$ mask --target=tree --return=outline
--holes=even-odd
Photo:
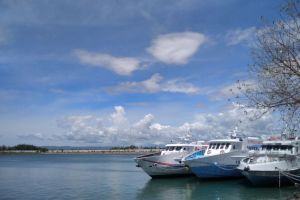
[[[248,105],[264,111],[262,112],[265,113],[270,111],[275,112],[280,112],[283,120],[286,124],[288,129],[292,132],[299,128],[300,116],[300,14],[299,10],[300,6],[299,0],[288,0],[283,6],[280,12],[280,19],[273,22],[271,26],[266,26],[256,31],[256,42],[252,48],[253,65],[250,66],[250,76],[253,81],[254,79],[254,84],[247,84],[241,83],[239,88],[243,91],[248,101]]]

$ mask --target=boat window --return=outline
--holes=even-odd
[[[273,150],[278,151],[279,150],[279,146],[275,146],[274,145]]]
[[[282,146],[281,145],[280,150],[287,150],[287,146]]]
[[[225,145],[225,143],[221,143],[223,144],[220,144],[220,149],[223,149]]]
[[[176,151],[178,151],[183,147],[179,146],[177,148],[176,146]]]
[[[186,151],[188,149],[185,147],[183,147],[183,150]]]
[[[235,149],[235,145],[234,144],[232,149]]]
[[[225,149],[228,149],[230,144],[228,143],[226,143]]]
[[[169,147],[169,151],[173,151],[174,149],[174,147]]]
[[[212,148],[212,144],[210,144],[209,147],[210,150]]]
[[[268,150],[272,150],[272,146],[266,146],[267,151]]]
[[[221,144],[217,144],[216,149],[219,149],[220,145]]]

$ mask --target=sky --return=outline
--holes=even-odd
[[[235,0],[112,0],[42,0],[0,0],[0,144],[11,145],[22,143],[41,145],[111,146],[124,145],[157,145],[179,140],[204,140],[227,137],[235,128],[243,135],[266,135],[276,133],[277,127],[276,117],[269,114],[259,120],[251,121],[234,101],[228,101],[232,96],[231,88],[235,88],[237,80],[251,81],[248,76],[248,65],[252,62],[250,50],[255,40],[255,30],[267,25],[261,19],[261,15],[271,21],[278,18],[278,12],[283,1],[279,0],[253,0],[249,1]]]

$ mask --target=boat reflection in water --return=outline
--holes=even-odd
[[[147,182],[145,186],[140,193],[138,193],[137,199],[191,199],[192,193],[196,188],[195,179],[192,177],[184,177],[180,178],[176,178],[156,179],[152,179]]]
[[[272,187],[252,187],[246,179],[223,180],[219,179],[206,180],[202,180],[195,177],[184,177],[182,178],[150,179],[137,195],[136,199],[150,200],[165,199],[228,199],[232,200],[249,199],[285,199],[295,192],[295,187],[287,187],[283,189],[276,188]]]

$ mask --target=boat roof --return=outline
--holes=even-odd
[[[223,143],[227,142],[228,144],[228,142],[232,143],[241,142],[238,138],[234,139],[221,139],[211,140],[207,143],[218,143],[225,142]]]
[[[291,145],[297,143],[295,142],[300,142],[299,140],[276,140],[274,141],[265,141],[264,140],[263,145]]]
[[[205,144],[189,144],[178,143],[174,144],[167,144],[166,147],[171,147],[184,146],[188,147],[193,146],[202,146]]]

